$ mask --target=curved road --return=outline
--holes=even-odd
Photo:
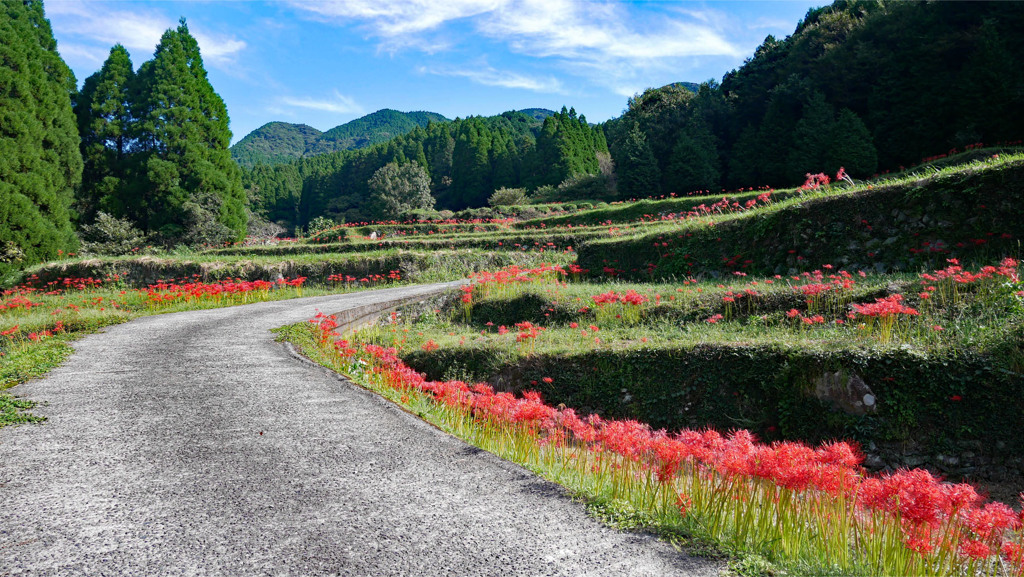
[[[323,369],[295,358],[267,330],[311,318],[317,309],[332,313],[382,300],[437,292],[439,285],[402,288],[147,317],[113,327],[75,342],[76,355],[46,377],[16,387],[13,393],[48,403],[35,411],[49,417],[47,424],[0,429],[0,575],[422,575],[426,576],[511,575],[716,575],[720,565],[710,560],[687,557],[650,537],[609,530],[587,516],[558,486],[451,437]]]

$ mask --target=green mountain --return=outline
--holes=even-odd
[[[542,123],[544,119],[555,114],[555,111],[542,108],[529,108],[517,111],[528,116]]]
[[[675,87],[684,88],[694,93],[698,92],[700,85],[699,83],[687,82],[676,82],[668,85],[668,86]]]
[[[326,131],[320,137],[307,152],[306,156],[341,150],[351,150],[367,147],[406,134],[418,126],[424,127],[430,122],[444,122],[449,120],[438,113],[419,111],[405,113],[389,109],[383,109]]]
[[[271,122],[254,131],[230,148],[232,155],[241,166],[250,167],[260,163],[271,164],[280,164],[299,158],[325,153],[363,148],[406,134],[416,127],[424,127],[430,122],[444,122],[449,119],[437,113],[419,111],[407,113],[388,109],[384,109],[322,132],[306,125],[280,122]]]
[[[270,122],[250,133],[230,148],[233,157],[241,166],[250,167],[258,163],[279,164],[305,156],[310,146],[314,144],[323,133],[309,125],[280,122]]]

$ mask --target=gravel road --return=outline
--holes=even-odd
[[[45,424],[0,429],[0,575],[285,575],[434,576],[509,575],[622,576],[717,575],[721,562],[686,556],[648,536],[603,528],[557,486],[447,435],[323,369],[294,357],[284,345],[274,342],[269,329],[311,318],[317,309],[331,313],[376,302],[437,292],[439,284],[145,317],[76,341],[72,359],[44,378],[20,385],[9,392],[46,403],[34,411],[50,418]]]

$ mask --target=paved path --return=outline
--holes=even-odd
[[[438,431],[325,370],[293,357],[267,330],[311,318],[317,309],[334,312],[384,299],[436,291],[436,286],[403,288],[147,317],[78,340],[73,358],[45,378],[15,387],[12,393],[48,403],[35,411],[50,418],[44,425],[0,429],[0,575],[420,575],[427,576],[512,575],[716,575],[719,567],[710,561],[686,557],[652,538],[604,529],[557,486]]]

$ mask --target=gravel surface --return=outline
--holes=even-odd
[[[439,284],[145,317],[81,339],[70,361],[44,378],[20,385],[10,392],[46,403],[33,411],[50,418],[44,425],[0,429],[0,575],[418,575],[431,576],[510,575],[717,575],[721,562],[686,556],[651,537],[607,529],[594,520],[558,486],[451,437],[319,367],[295,358],[284,345],[274,342],[269,329],[311,318],[317,309],[331,313],[376,302],[437,292]]]

